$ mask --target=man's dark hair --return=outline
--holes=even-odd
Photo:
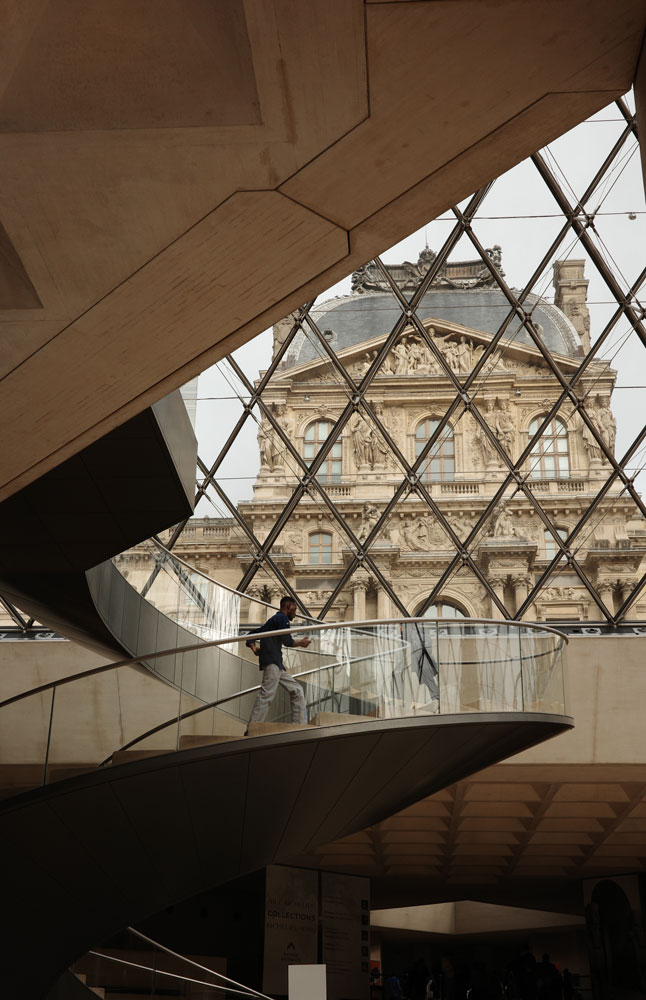
[[[283,596],[280,601],[279,609],[281,610],[286,606],[290,604],[297,605],[296,601],[293,597],[287,596]]]

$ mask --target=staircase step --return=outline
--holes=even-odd
[[[105,998],[105,989],[102,987],[93,986],[89,986],[88,989],[99,997],[101,998]],[[77,972],[76,971],[75,975],[78,980],[85,985],[87,985],[87,973]]]
[[[259,722],[250,722],[248,728],[248,736],[253,737],[268,735],[301,730],[311,731],[311,726],[306,724]]]
[[[180,750],[203,746],[207,746],[239,740],[242,736],[230,735],[211,735],[187,734],[181,736],[179,746]]]
[[[342,713],[328,712],[318,712],[311,721],[314,726],[328,726],[346,724],[371,721],[375,716],[359,715]]]

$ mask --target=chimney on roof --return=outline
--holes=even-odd
[[[553,284],[555,291],[554,301],[556,306],[561,309],[574,326],[580,338],[585,352],[590,350],[590,317],[587,302],[587,291],[589,282],[584,276],[585,261],[569,259],[553,262]]]

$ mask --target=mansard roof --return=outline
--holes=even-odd
[[[494,282],[482,261],[451,262],[443,268],[418,307],[417,313],[421,321],[433,319],[462,325],[470,330],[495,334],[510,308],[504,294]],[[312,310],[312,315],[321,330],[332,330],[332,346],[339,351],[388,332],[402,313],[384,277],[370,263],[352,275],[352,293],[317,304]],[[554,353],[572,357],[581,355],[580,339],[572,323],[559,308],[535,295],[529,295],[525,300],[545,344]],[[410,295],[421,279],[424,265],[429,265],[423,250],[418,264],[389,265],[389,270],[404,294]],[[294,340],[285,359],[285,368],[313,360],[319,355],[310,339],[301,332]],[[518,320],[512,320],[503,339],[526,345],[534,344]],[[496,246],[488,253],[497,265],[500,261],[500,249]]]

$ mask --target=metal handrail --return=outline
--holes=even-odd
[[[164,722],[139,735],[114,751],[97,766],[102,767],[106,765],[112,760],[115,753],[127,750],[151,736],[175,724],[179,724],[186,719],[193,717],[203,712],[234,700],[259,691],[262,685],[258,685],[245,689],[188,710],[178,715],[176,714]],[[330,664],[320,665],[312,669],[289,675],[296,679],[300,679],[321,671],[334,669],[340,666],[344,666],[348,663],[357,663],[371,658],[371,653]]]
[[[208,987],[214,990],[221,990],[230,993],[255,998],[264,997],[268,1000],[273,1000],[263,994],[252,992],[250,988],[242,990],[234,988],[229,985],[220,985],[161,969],[152,965],[148,965],[101,952],[91,948],[88,954],[106,961],[114,962],[116,964],[149,972],[156,976],[164,976],[178,980],[185,983],[190,983]],[[208,970],[212,975],[218,975],[212,970]]]
[[[20,693],[0,702],[0,709],[23,699],[72,682],[78,679],[95,675],[124,666],[133,665],[146,666],[145,661],[236,642],[248,642],[251,632],[241,635],[196,643],[164,650],[147,653],[106,664],[44,684]],[[396,625],[409,624],[437,624],[440,620],[423,617],[406,618],[397,618],[375,619],[337,623],[321,623],[312,625],[296,626],[287,629],[268,631],[261,633],[264,638],[307,632],[317,632],[343,628],[353,628],[358,625],[369,627],[392,624]],[[469,618],[443,622],[441,628],[456,626],[463,627],[475,624],[498,625],[507,625],[517,629],[526,628],[558,635],[568,644],[569,638],[566,633],[552,627],[539,623],[501,619]]]
[[[168,947],[147,936],[135,928],[130,926],[127,930],[137,937],[172,956],[180,959],[197,968],[207,972],[225,981],[241,987],[249,993],[266,1000],[272,999],[251,987],[246,987],[245,984],[240,983],[221,973],[214,971],[190,958],[174,951]]]

